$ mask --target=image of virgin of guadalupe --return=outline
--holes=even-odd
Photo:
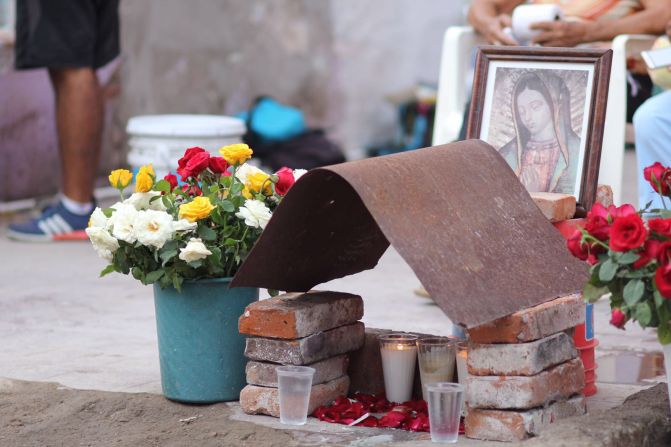
[[[521,76],[514,86],[512,100],[512,114],[514,123],[515,137],[501,148],[500,152],[517,175],[523,185],[531,192],[552,192],[575,194],[575,187],[580,146],[580,139],[571,126],[570,92],[563,80],[555,75],[547,75],[542,78],[535,73],[531,72]]]

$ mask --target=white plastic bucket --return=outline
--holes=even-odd
[[[213,155],[218,156],[218,149],[223,146],[231,144],[239,143],[246,130],[245,122],[234,117],[211,115],[151,115],[139,116],[129,119],[126,129],[129,139],[129,151],[127,160],[132,170],[136,171],[140,166],[152,163],[158,179],[177,168],[177,163],[187,148],[197,146],[204,148]]]

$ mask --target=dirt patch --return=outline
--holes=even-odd
[[[180,404],[169,401],[158,395],[117,393],[75,390],[64,388],[56,384],[0,380],[0,446],[6,447],[51,446],[148,446],[289,446],[298,445],[288,432],[230,419],[233,410],[225,404],[206,405],[202,406]]]

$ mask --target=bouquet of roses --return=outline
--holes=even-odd
[[[650,209],[651,202],[641,211],[637,211],[630,205],[605,207],[597,202],[588,213],[586,221],[567,241],[567,246],[573,255],[591,264],[591,276],[584,289],[584,298],[591,303],[609,293],[612,312],[610,323],[622,329],[628,320],[638,321],[641,327],[657,327],[658,339],[663,344],[671,344],[671,212],[666,209],[664,197],[671,197],[671,169],[656,163],[644,169],[644,175],[661,198],[664,209]]]
[[[133,176],[131,172],[121,169],[113,171],[109,177],[110,183],[120,191],[121,200],[107,209],[95,208],[86,231],[97,253],[110,264],[101,272],[101,276],[113,272],[130,273],[144,284],[158,283],[163,287],[172,286],[179,290],[184,280],[233,276],[271,217],[272,211],[295,182],[306,171],[283,168],[271,175],[246,162],[251,158],[252,150],[245,144],[233,144],[220,149],[221,157],[213,157],[204,149],[197,147],[189,148],[179,161],[177,171],[183,183],[179,185],[176,175],[170,174],[157,181],[152,165],[141,167],[135,178],[135,192],[126,199],[122,191],[131,183]]]

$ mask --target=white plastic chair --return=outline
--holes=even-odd
[[[457,139],[463,120],[464,108],[468,100],[467,77],[470,73],[472,53],[475,46],[486,42],[470,27],[458,26],[448,28],[444,36],[433,138],[433,145],[443,144]],[[626,87],[627,79],[626,60],[628,55],[639,53],[652,45],[656,36],[640,35],[619,35],[612,42],[613,56],[600,166],[599,183],[609,185],[613,188],[614,202],[619,204],[621,200],[626,121]]]

